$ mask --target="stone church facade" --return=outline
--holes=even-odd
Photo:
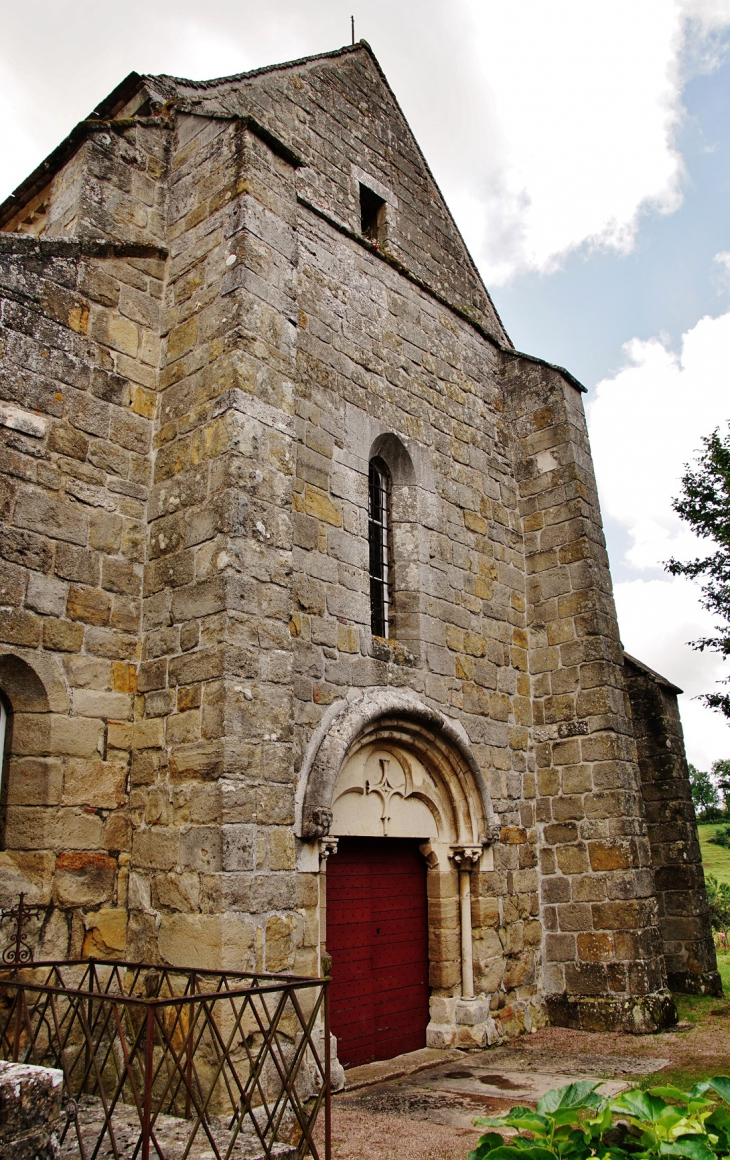
[[[357,903],[327,902],[327,877],[347,849],[354,882],[368,881],[367,851],[417,850],[423,869],[426,960],[424,1044],[484,1045],[552,1021],[573,1027],[654,1030],[676,1019],[670,991],[719,989],[674,686],[622,653],[579,384],[568,372],[514,349],[394,97],[365,43],[329,54],[209,83],[131,74],[0,208],[0,690],[5,737],[0,884],[3,905],[21,892],[47,908],[35,951],[47,957],[90,956],[314,975],[340,964],[326,931],[362,927]]]

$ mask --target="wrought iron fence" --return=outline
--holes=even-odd
[[[41,963],[0,972],[0,1058],[62,1069],[68,1114],[60,1136],[62,1155],[80,1155],[82,1160],[113,1156],[116,1160],[191,1160],[204,1156],[217,1160],[295,1160],[310,1153],[315,1160],[331,1160],[328,980],[322,979],[86,961]],[[324,1109],[324,1135],[313,1132],[320,1110]]]

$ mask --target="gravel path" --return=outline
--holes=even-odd
[[[332,1160],[464,1160],[479,1138],[481,1131],[447,1126],[397,1115],[359,1112],[337,1108],[335,1100],[332,1118]]]

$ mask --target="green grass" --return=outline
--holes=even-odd
[[[700,824],[698,827],[703,865],[705,872],[714,874],[719,881],[730,883],[730,849],[711,844],[709,840],[721,826],[730,824],[726,822],[721,824],[714,823]]]
[[[718,955],[718,969],[722,980],[724,997],[698,996],[673,993],[680,1021],[697,1025],[708,1024],[717,1032],[718,1056],[726,1055],[725,1046],[730,1028],[730,954]],[[730,1068],[724,1061],[719,1065],[717,1059],[709,1060],[702,1055],[690,1061],[686,1057],[683,1063],[678,1062],[653,1075],[636,1077],[634,1085],[645,1090],[659,1084],[673,1084],[683,1090],[689,1090],[694,1083],[714,1074],[728,1074]]]
[[[724,998],[708,996],[689,995],[674,993],[674,997],[678,1012],[680,1021],[701,1022],[709,1015],[712,1010],[727,1006],[730,1016],[730,954],[717,954],[718,970],[722,980]]]

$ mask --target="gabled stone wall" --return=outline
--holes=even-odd
[[[637,755],[579,387],[569,374],[513,352],[424,161],[368,49],[360,48],[217,85],[141,77],[107,119],[82,126],[77,149],[50,182],[42,236],[0,235],[0,430],[5,438],[0,686],[12,708],[1,890],[53,905],[39,942],[43,954],[85,954],[315,974],[324,962],[328,801],[318,802],[318,821],[300,816],[313,757],[344,707],[406,694],[405,716],[449,723],[466,757],[453,776],[479,779],[483,829],[453,850],[423,845],[429,866],[432,1018],[445,1041],[489,1042],[537,1025],[546,1015],[573,1025],[651,1029],[672,1019]],[[387,461],[393,480],[395,639],[383,640],[370,632],[367,563],[367,471],[373,454]],[[359,233],[359,181],[372,181],[387,205],[387,237],[377,245]],[[463,1008],[464,932],[471,917],[475,1008]]]
[[[157,249],[0,235],[0,346],[3,530],[0,536],[2,687],[13,711],[4,789],[3,903],[24,888],[30,902],[52,903],[55,908],[42,934],[43,954],[122,953],[126,936],[126,896],[131,836],[128,806],[130,737],[138,732],[134,716],[152,431],[153,391],[159,347],[158,316],[164,261]]]

